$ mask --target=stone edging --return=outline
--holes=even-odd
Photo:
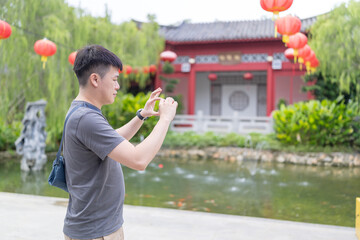
[[[172,158],[177,158],[197,160],[210,159],[227,161],[232,162],[241,162],[244,160],[252,160],[266,162],[288,163],[302,165],[327,166],[360,167],[360,153],[343,153],[339,152],[329,153],[292,153],[275,151],[250,149],[246,148],[226,147],[207,147],[209,148],[197,149],[171,149],[163,148],[158,152],[157,157]]]
[[[360,153],[343,153],[339,152],[327,153],[292,153],[276,151],[251,149],[247,148],[225,147],[207,147],[209,148],[195,149],[171,149],[163,148],[158,152],[157,157],[162,158],[177,158],[193,160],[204,160],[209,159],[226,161],[231,162],[241,162],[244,160],[252,160],[266,162],[288,163],[302,165],[325,166],[360,167]],[[22,158],[14,152],[0,152],[0,159],[11,159],[15,158],[19,160]],[[56,154],[55,152],[48,155],[48,160],[52,161]]]
[[[15,151],[0,151],[0,162],[1,160],[14,159],[21,159],[21,155],[20,157]]]

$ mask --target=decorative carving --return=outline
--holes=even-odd
[[[243,63],[268,62],[268,54],[264,53],[249,54],[245,54],[241,55],[241,53],[235,52],[233,53],[220,53],[217,55],[197,55],[195,58],[195,62],[198,64],[207,64],[218,63],[226,65],[229,65]],[[176,64],[189,63],[190,57],[188,56],[178,56],[176,60],[172,63]],[[284,53],[274,53],[273,55],[273,59],[275,60],[288,61],[285,56]]]
[[[17,154],[23,155],[21,162],[21,170],[26,171],[32,170],[37,171],[42,169],[47,160],[45,153],[45,141],[47,135],[45,131],[46,121],[45,114],[44,110],[47,102],[43,100],[39,100],[39,101],[27,103],[25,111],[25,115],[22,121],[23,127],[20,137],[15,142]]]
[[[209,63],[218,63],[219,61],[219,59],[217,55],[199,55],[195,57],[195,61],[197,64],[201,64],[202,63],[204,64]]]
[[[173,63],[174,64],[190,63],[189,62],[190,57],[188,56],[178,56]]]
[[[250,63],[255,62],[267,62],[267,60],[268,54],[263,53],[261,54],[246,54],[242,55],[242,62]]]
[[[283,62],[289,62],[289,61],[286,57],[284,53],[274,53],[273,55],[273,59],[276,60],[281,60]]]
[[[246,109],[249,105],[249,98],[248,94],[243,91],[239,90],[241,91],[236,91],[231,94],[229,98],[229,104],[232,109],[236,111],[242,111]]]

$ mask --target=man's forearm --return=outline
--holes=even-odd
[[[126,139],[129,140],[136,134],[142,125],[143,123],[143,121],[141,120],[136,116],[126,124],[120,128],[116,129],[116,130],[119,134],[120,135]]]
[[[173,119],[175,115],[178,103],[170,97],[160,100],[159,107],[159,112],[152,114],[160,116],[159,120],[147,138],[139,144],[135,146],[128,141],[123,141],[108,154],[109,157],[118,162],[130,168],[137,170],[144,170],[153,159],[163,143],[170,124]],[[133,120],[125,127],[125,131],[121,131],[124,129],[118,129],[120,134],[125,134],[125,136],[132,136],[128,133],[136,133],[140,127],[137,119]],[[130,128],[135,127],[131,130],[128,130],[129,126]]]
[[[146,139],[136,146],[136,152],[141,154],[144,157],[141,157],[142,165],[143,163],[146,167],[152,160],[160,149],[162,145],[168,130],[171,121],[166,119],[161,119],[161,117],[153,130]]]

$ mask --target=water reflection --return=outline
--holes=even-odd
[[[218,161],[212,161],[190,162],[178,160],[174,161],[156,160],[144,171],[136,171],[123,167],[126,186],[126,203],[128,204],[212,212],[299,221],[347,226],[354,226],[355,198],[359,196],[360,182],[360,168],[347,168],[319,167],[264,163],[253,161],[244,161],[240,164],[231,164]],[[0,191],[63,197],[67,197],[66,193],[47,184],[47,177],[51,167],[51,162],[46,166],[46,170],[38,173],[21,173],[18,162],[9,161],[0,163]]]
[[[350,226],[354,225],[355,198],[360,185],[360,169],[315,167],[265,163],[254,161],[243,161],[241,165],[224,163],[216,161],[212,162],[200,162],[170,161],[160,160],[164,168],[157,171],[149,171],[147,177],[151,179],[155,175],[162,180],[151,186],[145,179],[145,194],[151,194],[155,197],[151,199],[143,199],[142,205],[151,206],[169,207],[173,208],[263,217],[337,225]],[[131,176],[131,170],[125,170],[128,197],[126,202],[134,204],[133,200],[139,196],[138,179],[131,179],[126,176]]]
[[[31,171],[27,172],[23,171],[21,171],[21,179],[22,183],[21,185],[20,192],[29,194],[33,194],[37,195],[41,194],[42,190],[43,181],[45,176],[45,172],[43,171],[35,171],[37,172]]]

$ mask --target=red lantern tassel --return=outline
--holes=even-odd
[[[42,55],[41,60],[43,63],[43,69],[45,69],[46,64],[47,60],[47,56],[43,56]]]
[[[301,56],[298,60],[300,66],[300,70],[302,70],[302,65],[304,62],[303,58]]]
[[[306,66],[307,74],[310,74],[310,68],[311,64],[308,60],[305,64]]]
[[[296,49],[294,49],[294,63],[297,63],[298,50]]]
[[[279,11],[275,11],[274,10],[272,19],[273,21],[279,18]]]
[[[287,35],[283,35],[282,40],[285,44],[286,47],[287,45],[287,44],[289,41],[289,36]]]

